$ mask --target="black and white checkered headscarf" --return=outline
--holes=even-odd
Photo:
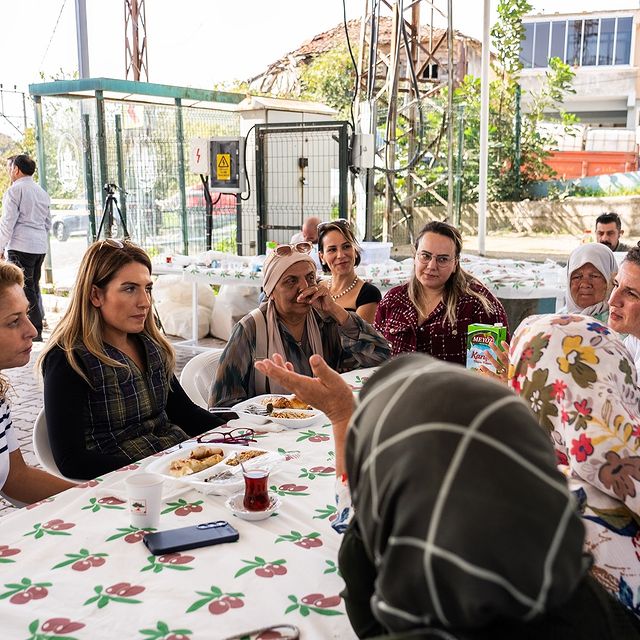
[[[346,455],[348,472],[357,521],[368,556],[376,566],[377,576],[372,605],[375,617],[390,631],[402,631],[434,625],[452,629],[480,628],[505,618],[525,621],[566,601],[584,574],[589,560],[582,555],[584,530],[562,476],[557,470],[550,442],[524,403],[505,387],[459,367],[413,353],[387,365],[366,384],[348,436]]]

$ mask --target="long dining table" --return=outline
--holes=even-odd
[[[254,446],[282,453],[283,461],[270,477],[270,491],[281,499],[281,507],[269,519],[253,522],[240,519],[225,507],[226,497],[203,494],[183,484],[165,483],[159,531],[227,519],[240,533],[238,542],[155,556],[142,544],[143,531],[129,524],[124,479],[151,464],[161,453],[90,481],[2,518],[0,526],[0,610],[2,639],[56,640],[118,638],[156,640],[219,639],[238,634],[244,638],[279,638],[278,632],[242,636],[249,630],[285,623],[299,627],[301,639],[355,639],[340,595],[343,585],[336,560],[342,537],[330,526],[336,512],[334,493],[335,470],[331,424],[320,422],[314,427],[257,434]],[[371,372],[346,374],[356,393]]]

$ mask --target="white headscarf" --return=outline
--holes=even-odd
[[[588,243],[578,247],[570,254],[567,266],[567,288],[566,305],[558,312],[572,314],[578,313],[583,315],[594,316],[608,311],[608,305],[607,298],[600,302],[585,308],[578,306],[571,296],[570,283],[572,273],[588,263],[592,264],[606,280],[609,287],[611,283],[613,275],[618,269],[617,263],[614,254],[606,245],[599,243]]]

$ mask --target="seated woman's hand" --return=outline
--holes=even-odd
[[[304,402],[324,412],[332,423],[348,423],[353,412],[354,402],[351,389],[337,373],[329,367],[321,356],[313,355],[309,360],[314,376],[313,378],[295,373],[291,365],[284,360],[281,355],[275,354],[271,360],[267,359],[256,362],[255,367],[268,378],[276,381],[288,389]]]
[[[487,351],[486,356],[495,368],[495,372],[483,365],[478,369],[482,374],[507,384],[508,378],[509,356],[510,344],[506,341],[501,341],[499,348],[493,339],[490,339],[489,345],[493,355]]]
[[[334,301],[325,283],[321,282],[310,286],[301,291],[296,302],[308,304],[321,313],[332,316],[340,325],[348,317],[348,313]]]

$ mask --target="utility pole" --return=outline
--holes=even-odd
[[[453,167],[448,168],[439,178],[429,183],[416,172],[417,166],[427,163],[453,164],[452,98],[444,109],[430,98],[447,86],[451,97],[454,88],[452,11],[452,0],[445,0],[367,0],[362,18],[358,66],[360,80],[356,102],[356,133],[373,133],[377,148],[375,168],[361,170],[359,175],[361,191],[366,195],[366,240],[381,236],[382,241],[392,240],[394,228],[404,224],[410,240],[413,234],[413,209],[416,198],[428,193],[445,207],[451,220],[453,205],[453,179],[448,180],[448,198],[444,198],[434,189],[452,175]],[[384,208],[382,220],[373,220],[374,188],[382,173],[384,177]],[[427,131],[429,112],[436,113],[441,126],[434,131]],[[431,18],[429,25],[421,26],[421,7],[430,12]],[[434,13],[446,28],[434,29]],[[390,34],[383,42],[380,36],[385,33]],[[381,132],[384,137],[382,149],[380,144]],[[446,140],[451,148],[445,152]]]
[[[75,4],[76,12],[76,31],[79,77],[82,78],[90,78],[88,45],[87,22],[86,0],[76,0]]]
[[[148,65],[147,50],[146,21],[145,0],[125,0],[124,10],[125,12],[125,79],[129,79],[131,73],[133,80],[138,81],[142,80],[148,82]]]

